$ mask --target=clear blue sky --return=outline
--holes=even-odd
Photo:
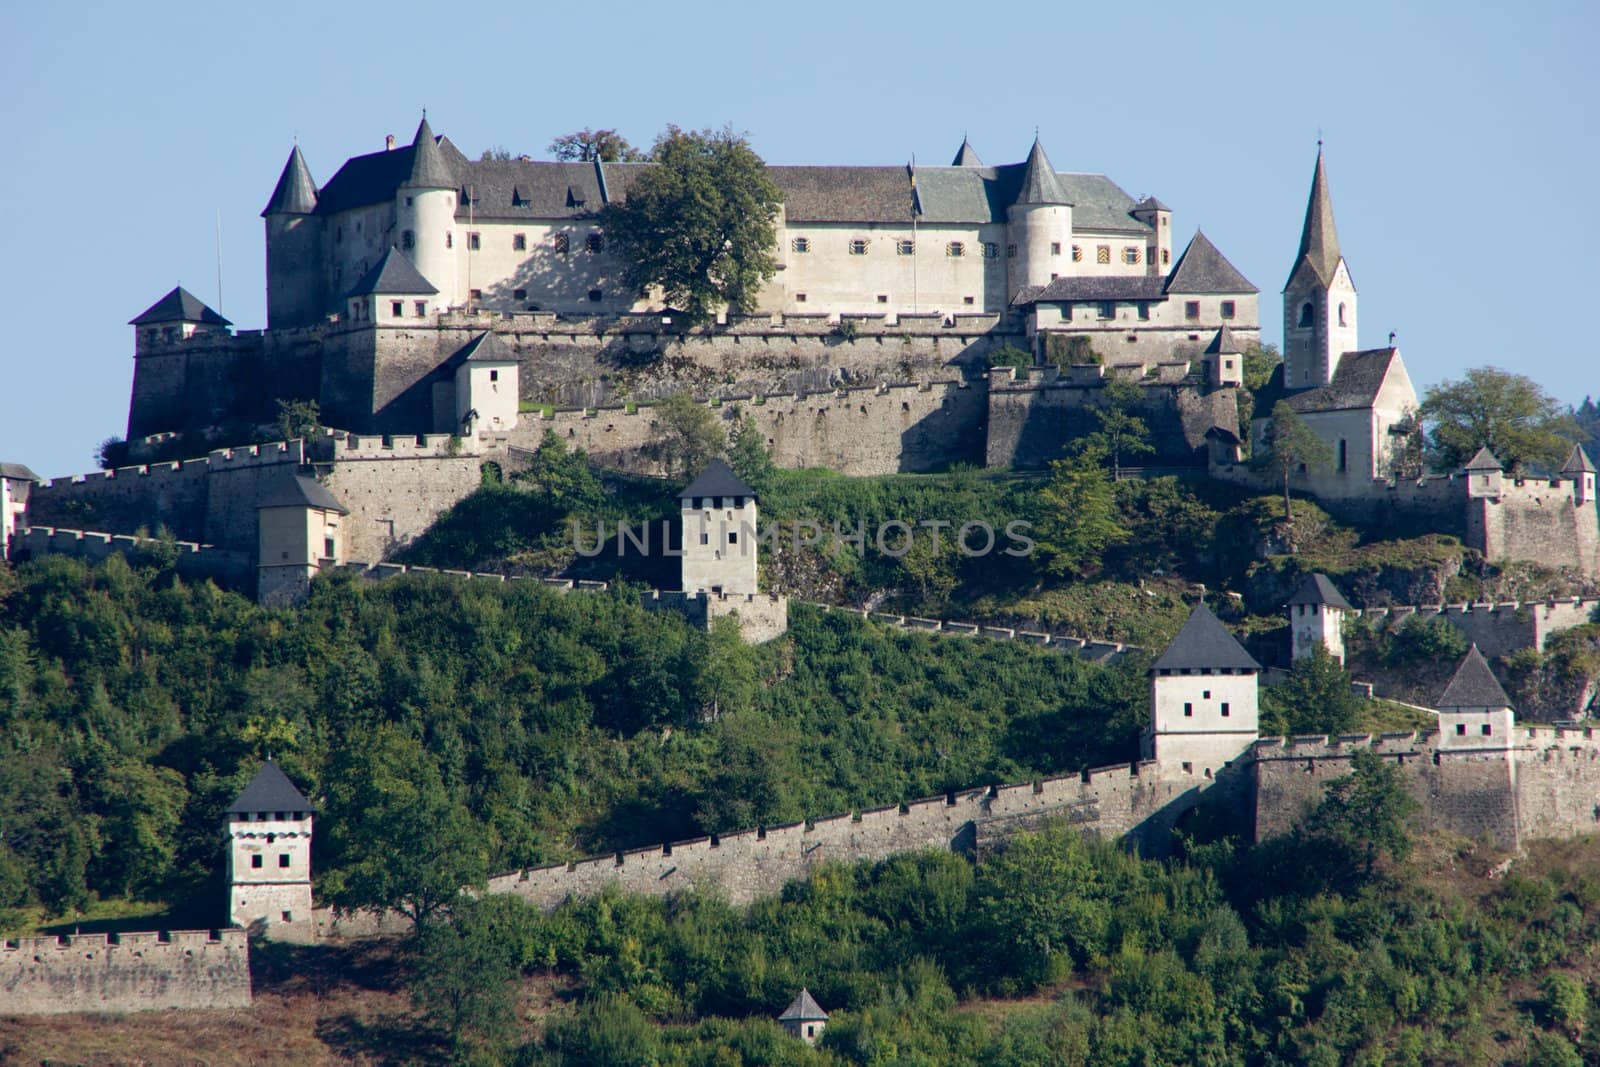
[[[0,331],[0,456],[53,476],[91,470],[95,443],[125,430],[133,336],[126,322],[178,282],[216,303],[215,231],[221,211],[225,314],[244,329],[264,325],[262,208],[296,135],[320,184],[347,158],[411,136],[421,110],[469,156],[493,145],[542,158],[552,136],[585,126],[610,126],[645,144],[667,123],[743,129],[766,160],[787,163],[947,163],[965,131],[986,163],[1021,160],[1037,127],[1058,169],[1104,172],[1132,194],[1154,193],[1172,207],[1180,239],[1200,226],[1261,290],[1264,334],[1279,338],[1280,292],[1295,250],[1320,128],[1324,136],[1341,243],[1359,290],[1361,345],[1378,346],[1393,329],[1419,388],[1490,362],[1529,374],[1566,404],[1600,392],[1600,351],[1588,320],[1600,307],[1591,274],[1599,85],[1600,6],[1588,0],[1515,4],[1370,2],[1308,3],[841,3],[767,4],[684,0],[669,7],[607,3],[346,4],[94,3],[12,5],[0,18],[0,96],[6,116],[0,183],[0,282],[11,320]]]

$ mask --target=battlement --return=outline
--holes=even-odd
[[[482,450],[477,439],[445,434],[403,435],[365,435],[337,432],[332,435],[332,456],[335,463],[352,461],[433,458],[454,458],[477,455]]]
[[[1318,735],[1260,738],[1251,747],[1249,756],[1258,762],[1281,760],[1307,761],[1324,759],[1346,761],[1357,751],[1366,750],[1380,756],[1397,756],[1427,755],[1430,759],[1437,750],[1439,738],[1437,731],[1403,731],[1378,734]]]
[[[0,943],[0,1013],[21,1015],[180,1009],[248,1007],[251,1002],[247,931],[234,928],[214,932],[204,930],[21,938]]]

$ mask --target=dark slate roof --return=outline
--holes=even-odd
[[[680,492],[679,498],[684,499],[696,497],[730,497],[735,496],[756,497],[755,491],[740,479],[723,459],[713,459],[702,473]]]
[[[982,162],[964,134],[962,143],[950,166],[961,167],[983,167]]]
[[[452,357],[450,362],[455,365],[468,362],[493,363],[519,363],[517,356],[508,350],[506,346],[493,331],[485,331],[471,340]]]
[[[828,1019],[828,1013],[819,1006],[807,989],[803,988],[797,995],[788,1007],[777,1019],[781,1022],[791,1021],[795,1022],[822,1021]]]
[[[1503,470],[1503,465],[1487,446],[1482,446],[1464,466],[1464,471],[1499,471]]]
[[[1229,327],[1225,323],[1217,332],[1208,346],[1204,349],[1204,354],[1216,355],[1221,354],[1238,354],[1242,350],[1236,341]]]
[[[1180,425],[1185,443],[1191,449],[1199,449],[1214,431],[1221,432],[1225,439],[1239,440],[1238,425],[1238,406],[1231,392],[1222,389],[1188,397],[1179,402]]]
[[[223,317],[185,289],[180,286],[175,288],[132,320],[129,324],[136,325],[181,322],[191,322],[222,326],[232,326],[231,322]]]
[[[1136,210],[1146,210],[1170,212],[1171,209],[1157,198],[1153,196],[1146,196],[1135,205]]]
[[[262,812],[293,811],[307,812],[314,810],[309,801],[288,778],[275,762],[269,759],[259,770],[227,810],[227,814],[242,814]]]
[[[1322,151],[1319,147],[1299,248],[1285,290],[1294,282],[1294,275],[1307,263],[1324,286],[1331,283],[1341,257]]]
[[[1259,671],[1262,667],[1245,650],[1203,603],[1198,603],[1174,640],[1152,666],[1152,671],[1185,670],[1193,669],[1208,671],[1225,669]]]
[[[1025,162],[1020,188],[1014,202],[1018,204],[1067,204],[1071,203],[1037,136]]]
[[[1575,444],[1571,453],[1559,473],[1566,474],[1593,473],[1597,470],[1582,446]]]
[[[1325,575],[1317,572],[1306,576],[1287,602],[1288,606],[1303,605],[1324,605],[1345,610],[1355,610]]]
[[[408,258],[392,245],[379,261],[362,276],[348,292],[347,297],[372,294],[383,295],[434,295],[439,291],[422,276]]]
[[[1439,700],[1438,705],[1440,709],[1469,707],[1504,708],[1512,705],[1477,646],[1473,644],[1463,659]]]
[[[297,473],[279,479],[270,487],[257,504],[257,508],[297,507],[310,508],[348,515],[349,511],[332,495],[330,491],[313,477]]]
[[[404,184],[408,187],[425,188],[450,188],[455,185],[457,175],[435,137],[427,120],[425,114],[416,131],[412,144],[411,168]]]
[[[41,482],[40,478],[26,466],[21,464],[5,462],[0,462],[0,478],[33,482]]]
[[[782,193],[788,222],[910,222],[913,202],[910,174],[904,166],[775,166],[769,168],[769,175]]]
[[[292,214],[307,215],[315,212],[318,200],[317,189],[297,143],[293,148],[268,203],[261,213],[262,217],[277,214]]]
[[[1044,286],[1025,287],[1012,303],[1019,304],[1053,302],[1124,300],[1159,300],[1164,298],[1164,286],[1161,277],[1141,276],[1097,276],[1056,278]]]
[[[1170,293],[1195,294],[1243,294],[1258,293],[1258,289],[1243,276],[1202,232],[1197,231],[1169,275],[1166,284],[1166,291]]]
[[[1307,390],[1289,393],[1286,398],[1291,410],[1301,414],[1364,408],[1372,406],[1399,353],[1397,348],[1382,348],[1342,354],[1331,384]],[[1275,370],[1274,379],[1281,386],[1281,366]]]

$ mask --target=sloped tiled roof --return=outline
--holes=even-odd
[[[1326,576],[1320,573],[1315,573],[1306,576],[1286,603],[1290,606],[1303,605],[1324,605],[1345,610],[1355,610]]]
[[[455,365],[468,362],[485,363],[519,363],[517,356],[511,352],[493,331],[485,331],[472,339],[453,356],[449,362]]]
[[[1173,268],[1166,282],[1166,291],[1170,293],[1195,294],[1214,294],[1255,293],[1259,290],[1243,276],[1202,232],[1198,230]]]
[[[1136,210],[1148,210],[1170,212],[1171,209],[1157,198],[1153,196],[1147,196],[1136,204]]]
[[[1332,382],[1328,385],[1289,394],[1286,398],[1290,409],[1300,414],[1364,408],[1373,404],[1399,354],[1397,348],[1383,348],[1346,353],[1341,356]],[[1274,371],[1274,380],[1281,382],[1281,365]]]
[[[1301,240],[1286,288],[1293,283],[1295,274],[1305,265],[1309,265],[1324,286],[1331,283],[1341,257],[1322,151],[1320,143],[1304,221]]]
[[[1438,702],[1440,709],[1470,707],[1502,708],[1511,706],[1510,702],[1477,646],[1473,644],[1461,662]]]
[[[1260,671],[1260,666],[1203,603],[1198,603],[1173,641],[1152,666],[1152,671],[1185,670],[1200,670],[1204,671],[1231,670]]]
[[[1014,202],[1018,204],[1037,205],[1070,204],[1068,197],[1037,136],[1024,164],[1021,184]]]
[[[451,188],[455,185],[456,173],[437,142],[425,115],[419,124],[412,143],[411,167],[404,186],[418,188]]]
[[[1204,354],[1214,355],[1225,354],[1240,354],[1241,349],[1228,326],[1224,324],[1216,333],[1204,351]]]
[[[1136,276],[1076,276],[1056,278],[1044,286],[1027,287],[1019,292],[1013,303],[1018,304],[1045,302],[1123,300],[1160,300],[1165,296],[1162,278],[1140,275]]]
[[[736,496],[753,497],[757,495],[751,487],[744,483],[725,461],[719,458],[711,461],[700,475],[680,492],[679,499],[699,497],[731,497]]]
[[[231,322],[223,317],[185,289],[179,285],[131,321],[130,325],[137,325],[180,322],[190,322],[222,326],[232,326]]]
[[[1597,469],[1581,445],[1575,444],[1559,473],[1566,474],[1595,473]]]
[[[777,1019],[781,1022],[825,1021],[829,1014],[819,1006],[807,989],[803,988],[785,1010]]]
[[[260,812],[295,811],[305,812],[314,810],[309,801],[289,779],[275,762],[269,759],[259,770],[227,810],[227,814],[243,814]]]
[[[5,462],[0,462],[0,478],[16,481],[41,482],[41,480],[31,469],[21,464]]]
[[[350,512],[338,501],[324,485],[309,475],[296,473],[277,480],[256,504],[257,508],[302,507],[334,512],[347,516]]]
[[[960,167],[980,167],[984,165],[965,135],[961,145],[952,161],[951,166]]]
[[[1487,446],[1482,446],[1462,468],[1466,471],[1499,471],[1503,470],[1503,465]]]
[[[273,214],[292,214],[307,215],[315,212],[318,198],[316,186],[297,143],[293,148],[268,203],[261,213],[262,218]]]
[[[411,261],[391,245],[379,261],[362,276],[348,292],[347,297],[372,294],[383,295],[434,295],[439,291],[421,275]]]

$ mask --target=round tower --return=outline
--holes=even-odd
[[[297,144],[293,148],[267,206],[260,213],[265,221],[267,266],[267,322],[270,329],[310,325],[320,320],[327,310],[322,257],[322,219],[316,213],[319,192]]]
[[[1022,182],[1015,201],[1008,210],[1008,257],[1009,291],[1013,299],[1023,287],[1048,285],[1054,278],[1072,273],[1070,255],[1072,227],[1072,209],[1063,188],[1037,137],[1024,166]]]
[[[413,157],[409,176],[396,192],[397,222],[400,233],[400,249],[427,281],[439,291],[435,303],[440,311],[460,303],[462,295],[457,288],[457,254],[462,236],[456,233],[455,217],[457,188],[455,177],[424,116],[417,130],[412,146]]]

